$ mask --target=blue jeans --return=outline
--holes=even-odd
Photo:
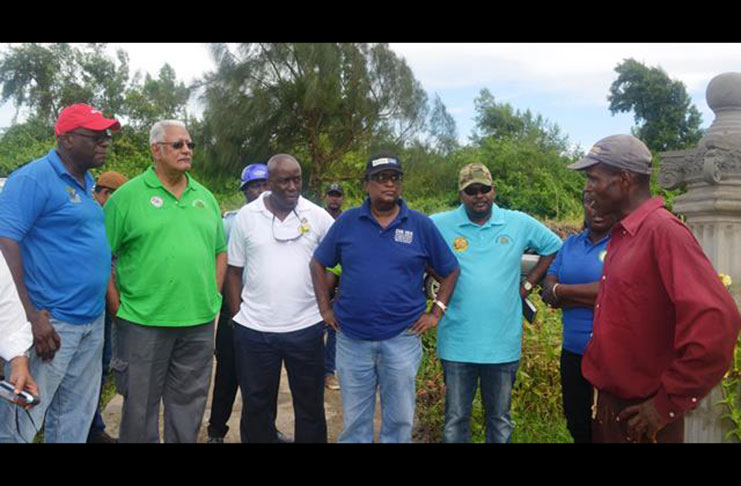
[[[443,434],[443,443],[469,442],[471,410],[479,379],[481,383],[481,394],[485,412],[486,443],[510,443],[513,424],[510,414],[512,388],[515,382],[519,361],[497,364],[488,364],[466,363],[441,360],[446,388],[445,407],[445,422]]]
[[[103,388],[107,380],[109,373],[112,354],[111,337],[111,317],[106,310],[104,320],[104,344],[102,356],[102,368],[101,383],[98,401],[98,406],[95,412],[93,421],[91,425],[88,437],[89,439],[96,436],[104,433],[106,426],[103,420],[101,410],[101,403]]]
[[[46,443],[85,443],[96,408],[101,379],[101,368],[104,334],[104,314],[87,324],[77,325],[51,320],[52,325],[60,337],[61,345],[51,362],[44,362],[31,350],[30,371],[38,386],[40,403],[26,414],[22,409],[4,400],[0,401],[0,442],[32,442],[37,431],[45,424],[44,439]],[[9,365],[5,372],[9,377]]]
[[[411,443],[412,428],[415,410],[416,394],[415,379],[421,361],[422,351],[420,338],[407,330],[399,335],[382,341],[355,340],[341,332],[337,334],[337,369],[339,377],[343,411],[343,429],[337,441],[341,443],[371,443],[374,439],[374,417],[377,388],[380,392],[382,420],[380,442],[385,443]]]

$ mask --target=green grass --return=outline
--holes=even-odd
[[[539,310],[535,325],[524,321],[522,354],[512,398],[512,416],[515,426],[512,437],[512,443],[567,443],[573,441],[567,429],[562,410],[561,388],[559,370],[561,343],[561,311],[547,308],[536,294],[530,298]],[[440,442],[444,421],[444,385],[441,365],[435,355],[436,347],[436,333],[429,333],[423,337],[424,354],[417,382],[417,413],[419,426],[416,440],[423,442]],[[485,436],[483,408],[479,392],[476,394],[472,413],[472,442],[484,442]]]

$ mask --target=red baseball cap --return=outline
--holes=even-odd
[[[104,117],[101,111],[95,109],[91,106],[83,103],[78,103],[65,108],[58,117],[55,127],[55,133],[57,136],[79,128],[83,128],[95,131],[100,131],[108,129],[115,131],[120,130],[120,123],[114,119],[108,119]]]

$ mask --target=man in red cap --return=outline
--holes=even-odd
[[[84,104],[75,104],[63,110],[56,123],[57,146],[46,155],[14,171],[8,179],[0,198],[0,248],[9,266],[34,337],[29,354],[31,372],[37,382],[41,403],[27,414],[21,413],[7,403],[0,403],[0,442],[31,442],[45,421],[45,442],[85,442],[95,410],[100,383],[103,341],[104,300],[110,269],[111,255],[105,232],[103,210],[93,197],[94,180],[87,170],[103,165],[111,142],[110,130],[118,130],[121,123]]]

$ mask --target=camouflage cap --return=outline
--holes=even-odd
[[[650,175],[652,171],[651,166],[652,155],[646,145],[639,139],[630,135],[613,135],[597,141],[584,158],[568,166],[568,168],[576,170],[584,170],[598,163],[603,163],[610,166],[636,173]]]
[[[472,163],[465,166],[460,170],[459,177],[459,191],[464,189],[470,185],[476,183],[488,186],[494,186],[493,180],[490,171],[484,164],[478,163]]]

